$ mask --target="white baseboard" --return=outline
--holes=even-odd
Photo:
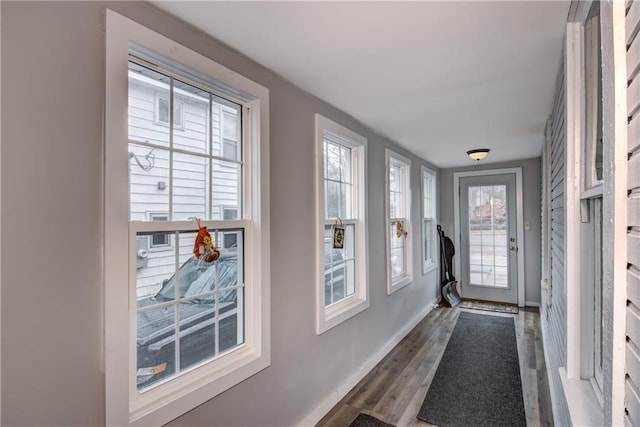
[[[437,299],[425,305],[427,306],[417,314],[399,331],[392,337],[375,353],[367,360],[359,368],[334,390],[329,393],[316,408],[313,409],[297,426],[313,426],[319,422],[352,388],[361,380],[429,313],[437,307]]]
[[[538,302],[525,301],[525,306],[528,307],[535,307],[540,308],[540,303]]]

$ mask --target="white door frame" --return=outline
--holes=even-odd
[[[518,250],[517,253],[517,284],[518,294],[517,298],[519,307],[525,307],[525,267],[524,262],[525,256],[523,212],[523,200],[522,167],[511,168],[460,172],[453,173],[454,187],[454,241],[459,255],[461,246],[460,237],[460,214],[459,210],[460,200],[460,193],[459,189],[460,179],[464,177],[492,175],[515,174],[516,178],[516,222]],[[461,263],[460,261],[455,264],[455,277],[461,278]]]

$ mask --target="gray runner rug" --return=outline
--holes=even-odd
[[[418,415],[420,420],[443,427],[454,426],[526,426],[526,422],[514,322],[513,317],[503,317],[465,312],[461,312],[437,370]]]
[[[384,422],[372,416],[363,413],[359,413],[357,417],[354,420],[348,427],[395,427],[392,425]]]

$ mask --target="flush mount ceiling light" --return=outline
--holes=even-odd
[[[467,154],[471,159],[479,161],[487,156],[490,150],[491,149],[484,148],[480,149],[476,149],[468,151],[467,150]]]

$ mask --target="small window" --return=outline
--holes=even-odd
[[[160,95],[156,95],[155,120],[156,124],[167,126],[170,124],[169,105],[170,102],[168,97]],[[174,115],[173,119],[175,128],[182,129],[184,128],[184,103],[179,101],[174,101]]]
[[[367,308],[369,304],[368,299],[366,260],[365,184],[366,139],[352,131],[320,115],[316,115],[316,141],[317,165],[316,176],[318,199],[318,259],[320,268],[318,272],[318,333],[324,332]]]
[[[412,282],[413,278],[412,267],[411,235],[412,229],[410,214],[411,208],[410,185],[410,160],[388,149],[386,155],[386,213],[388,270],[387,275],[387,292],[390,294]]]
[[[422,166],[422,191],[423,195],[422,212],[422,248],[423,274],[426,274],[437,267],[437,256],[435,232],[436,222],[435,218],[436,208],[435,192],[436,184],[436,176],[434,172]]]
[[[150,247],[153,248],[166,247],[170,245],[169,233],[155,233],[151,235],[151,243]],[[162,214],[155,213],[151,213],[149,216],[150,221],[168,221],[168,216],[166,213]]]

